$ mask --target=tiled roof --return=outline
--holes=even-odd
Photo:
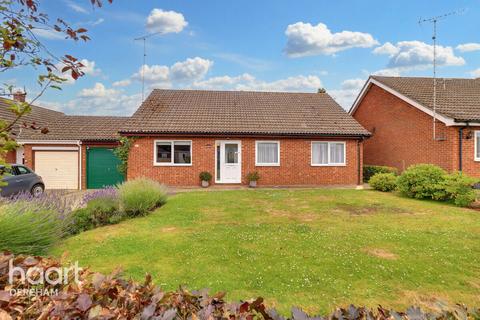
[[[128,117],[98,116],[66,116],[59,117],[48,123],[47,127],[49,131],[47,134],[32,130],[22,131],[20,138],[22,140],[62,140],[109,141],[118,140],[119,136],[118,131]]]
[[[59,117],[64,116],[64,114],[60,112],[33,105],[31,112],[22,117],[17,126],[15,126],[13,131],[16,135],[24,122],[31,125],[34,121],[37,126],[44,126],[48,123]],[[0,119],[9,122],[9,123],[15,120],[16,116],[13,112],[8,109],[11,107],[12,100],[0,98]]]
[[[370,135],[367,131],[327,94],[323,93],[250,92],[246,91],[213,91],[191,90],[154,90],[131,118],[127,121],[120,131],[124,133],[135,133],[139,134],[160,133],[219,134],[272,135]]]
[[[16,126],[14,132],[19,140],[79,140],[102,141],[109,141],[118,140],[119,136],[118,131],[123,124],[128,117],[97,116],[70,116],[60,112],[36,106],[32,106],[32,111],[21,118],[19,125],[25,122],[29,124],[35,123],[37,127],[46,127],[49,132],[45,134],[40,132],[40,130],[34,130]],[[9,122],[13,121],[15,118],[14,114],[8,109],[12,100],[0,98],[0,119]]]
[[[436,112],[442,115],[461,122],[468,121],[480,121],[480,79],[442,78],[437,78],[437,95]],[[372,76],[372,79],[376,80],[396,91],[426,107],[433,110],[433,78],[415,77],[394,77]]]

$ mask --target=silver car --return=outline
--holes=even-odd
[[[7,166],[0,166],[0,172],[3,176],[1,180],[7,184],[5,185],[0,185],[0,196],[7,197],[21,193],[30,193],[34,196],[40,196],[44,191],[45,185],[41,177],[27,167],[23,165],[16,164],[12,164]]]

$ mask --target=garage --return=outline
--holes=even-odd
[[[113,148],[101,147],[87,147],[87,189],[97,189],[106,187],[116,185],[124,181],[124,176],[119,172],[118,167],[121,162],[113,152]]]
[[[63,151],[45,150],[34,150],[34,171],[41,176],[45,184],[46,189],[79,189],[79,165],[78,150],[67,150]]]

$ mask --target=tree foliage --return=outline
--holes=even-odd
[[[54,53],[43,43],[39,39],[36,34],[40,29],[64,35],[65,39],[76,41],[86,41],[90,40],[86,29],[82,27],[74,27],[60,17],[52,18],[46,13],[40,10],[40,0],[0,0],[0,16],[1,20],[0,27],[0,74],[4,75],[21,68],[30,68],[35,76],[40,92],[28,102],[8,101],[8,109],[14,116],[12,121],[0,120],[0,164],[5,164],[5,153],[16,148],[14,129],[20,127],[27,127],[31,129],[47,132],[47,128],[39,128],[34,122],[30,123],[22,122],[20,118],[31,112],[31,106],[48,88],[60,89],[62,83],[67,80],[62,76],[67,73],[75,80],[84,75],[82,70],[84,66],[73,54],[65,53],[58,55]],[[2,96],[12,96],[14,89],[12,85],[4,84]],[[102,7],[102,0],[88,0],[93,7]],[[114,0],[106,0],[110,3]]]

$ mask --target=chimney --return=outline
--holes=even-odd
[[[26,100],[26,93],[21,91],[17,91],[13,93],[13,100],[20,102],[25,102]]]

